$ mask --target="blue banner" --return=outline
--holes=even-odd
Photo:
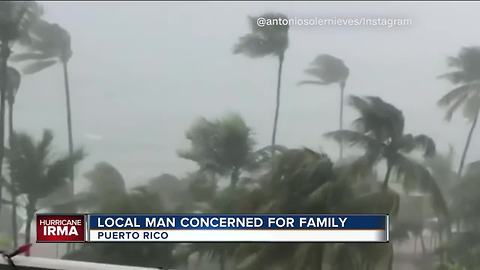
[[[138,229],[143,230],[148,229],[196,230],[244,230],[248,229],[305,230],[387,230],[388,215],[327,215],[323,214],[317,215],[312,214],[306,215],[295,215],[281,214],[277,215],[229,214],[197,214],[175,215],[145,215],[93,214],[88,216],[88,229],[107,230],[130,229]]]

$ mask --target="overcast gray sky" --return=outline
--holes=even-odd
[[[61,25],[71,33],[73,52],[70,68],[75,144],[84,147],[89,155],[79,168],[79,176],[99,161],[108,161],[118,168],[131,186],[163,173],[172,173],[180,176],[195,168],[194,164],[177,157],[176,150],[188,146],[184,133],[196,117],[217,118],[229,112],[239,112],[253,129],[258,146],[268,145],[270,139],[273,119],[277,62],[273,57],[254,59],[232,54],[232,47],[240,36],[249,31],[247,16],[271,11],[284,13],[290,17],[308,18],[319,17],[371,17],[412,18],[413,26],[391,28],[373,27],[342,27],[292,26],[290,30],[290,45],[286,53],[279,126],[277,138],[278,143],[291,147],[305,146],[325,151],[335,159],[338,146],[322,138],[322,134],[337,128],[338,92],[336,86],[321,87],[297,86],[298,81],[305,78],[302,72],[314,57],[322,53],[328,53],[343,59],[351,70],[346,93],[358,95],[377,95],[401,109],[406,117],[406,132],[425,133],[435,138],[439,148],[445,150],[452,144],[461,152],[469,127],[460,112],[451,124],[443,122],[443,113],[435,103],[452,86],[435,78],[446,71],[446,57],[457,53],[461,47],[480,44],[479,15],[480,3],[423,3],[333,2],[327,3],[299,2],[180,2],[44,2],[46,19]],[[37,74],[25,76],[17,99],[15,120],[17,128],[40,136],[42,128],[54,129],[57,153],[66,151],[65,105],[62,75],[60,65]],[[480,159],[480,143],[476,134],[472,142],[468,161]],[[356,114],[348,108],[344,121],[349,124]]]

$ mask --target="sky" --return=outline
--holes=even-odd
[[[197,117],[219,118],[230,112],[240,113],[252,129],[258,147],[269,145],[274,115],[277,60],[273,57],[253,59],[231,53],[239,37],[249,32],[248,15],[256,16],[266,12],[282,12],[291,18],[372,17],[412,19],[412,25],[388,28],[368,26],[357,27],[339,26],[291,26],[289,32],[290,42],[285,57],[280,114],[277,142],[288,147],[306,147],[325,152],[336,160],[338,146],[321,135],[338,128],[339,86],[297,86],[298,81],[309,78],[302,72],[317,55],[327,53],[343,59],[351,71],[345,93],[349,95],[376,95],[402,110],[406,119],[406,133],[423,133],[434,137],[440,151],[446,151],[450,145],[454,146],[459,157],[470,127],[460,112],[449,124],[443,120],[444,112],[435,103],[453,86],[437,76],[447,71],[446,58],[457,54],[461,47],[480,45],[480,35],[478,10],[480,3],[440,2],[152,2],[53,2],[42,2],[47,20],[60,24],[71,33],[73,55],[69,65],[75,146],[84,148],[88,155],[77,169],[78,186],[84,185],[83,174],[100,161],[107,161],[120,170],[130,187],[164,173],[170,173],[181,177],[196,168],[195,164],[177,157],[177,150],[189,147],[184,133]],[[67,152],[66,112],[62,68],[57,65],[37,74],[24,76],[15,106],[15,125],[17,130],[29,132],[38,138],[44,128],[54,130],[55,155],[61,155]],[[467,161],[480,160],[480,141],[478,133],[473,139]],[[357,114],[347,106],[344,123],[348,127]]]

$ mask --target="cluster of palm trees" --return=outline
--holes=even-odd
[[[30,243],[30,226],[36,210],[38,200],[50,194],[66,177],[70,179],[73,194],[74,164],[82,158],[83,154],[78,151],[74,151],[73,142],[68,74],[68,62],[72,54],[70,44],[70,37],[67,31],[58,25],[50,23],[42,19],[43,9],[36,1],[1,1],[0,6],[0,39],[1,43],[0,54],[0,173],[0,212],[2,208],[2,203],[10,204],[12,211],[12,237],[14,247],[18,245],[17,202],[17,196],[25,197],[26,222],[25,241]],[[65,85],[67,116],[67,124],[69,152],[69,156],[56,160],[50,160],[49,155],[49,148],[53,137],[50,131],[45,131],[42,139],[37,145],[32,137],[26,134],[14,132],[14,108],[15,98],[21,82],[21,73],[16,69],[8,65],[8,61],[17,62],[27,62],[22,70],[24,74],[31,74],[42,70],[57,63],[62,63]],[[8,125],[9,131],[8,147],[5,146],[5,112],[8,104]],[[3,162],[6,157],[8,162],[9,174],[5,178],[3,172]],[[5,185],[10,196],[10,200],[4,199],[2,190]],[[19,50],[19,53],[12,51],[13,47]]]

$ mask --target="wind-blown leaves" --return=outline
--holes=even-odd
[[[28,62],[23,69],[24,74],[33,74],[45,69],[59,62],[67,63],[72,54],[70,36],[68,32],[57,24],[52,24],[44,20],[38,20],[30,29],[31,36],[29,41],[26,46],[30,51],[17,54],[12,56],[11,60],[15,62]]]
[[[47,130],[43,134],[42,139],[36,144],[32,137],[27,134],[23,133],[16,134],[15,139],[15,150],[7,152],[7,159],[9,164],[11,177],[20,194],[24,193],[29,194],[37,198],[42,198],[48,195],[55,188],[61,186],[62,182],[66,180],[67,176],[67,169],[71,164],[79,162],[84,156],[83,151],[77,151],[71,158],[69,156],[50,161],[50,145],[53,139],[53,134]]]
[[[450,57],[448,60],[448,65],[453,68],[456,68],[456,70],[444,74],[439,77],[449,79],[453,84],[464,83],[469,83],[474,82],[478,80],[480,75],[480,47],[473,46],[475,47],[463,47],[456,57]]]
[[[350,96],[350,105],[358,111],[361,116],[354,121],[354,126],[356,130],[362,133],[373,135],[373,136],[382,141],[391,138],[399,138],[403,132],[404,126],[404,120],[403,113],[392,105],[383,101],[380,97],[364,97]]]
[[[285,15],[278,13],[267,13],[256,17],[249,17],[251,32],[241,37],[236,45],[235,45],[233,50],[234,54],[244,54],[250,57],[255,58],[262,57],[268,55],[274,55],[281,56],[288,47],[288,31],[289,27],[288,24],[284,25],[266,25],[262,27],[257,25],[257,18],[264,18],[267,20],[275,20],[288,19]]]
[[[41,6],[35,1],[0,1],[0,30],[8,40],[17,40],[21,42],[27,42],[30,40],[29,31],[32,25],[35,24],[43,13]]]
[[[378,141],[370,137],[358,132],[347,130],[338,130],[336,131],[329,132],[323,135],[328,138],[331,138],[339,142],[342,141],[348,143],[352,146],[360,146],[372,152],[376,152],[383,146]],[[374,149],[378,149],[377,151]]]
[[[342,60],[331,55],[327,54],[323,54],[316,57],[305,71],[309,75],[319,78],[315,81],[310,80],[306,80],[299,82],[299,85],[308,84],[329,85],[327,84],[337,83],[344,84],[349,76],[349,69]]]
[[[213,121],[209,121],[203,118],[196,121],[186,133],[186,137],[191,143],[190,149],[177,151],[180,157],[194,161],[199,165],[201,171],[209,171],[223,175],[231,175],[231,183],[233,186],[238,182],[240,175],[240,170],[251,167],[254,158],[253,151],[254,140],[251,137],[251,131],[240,116],[235,114],[231,114],[221,119]]]
[[[19,62],[29,60],[42,60],[48,58],[49,58],[49,56],[42,53],[36,52],[24,52],[26,53],[21,53],[12,55],[9,60],[15,62]]]
[[[438,102],[439,106],[447,107],[446,119],[450,120],[453,114],[459,107],[464,106],[464,116],[472,122],[480,107],[480,80],[480,47],[463,47],[459,53],[458,56],[449,58],[449,66],[456,69],[440,76],[440,77],[448,80],[458,86],[442,97]]]
[[[476,117],[480,110],[480,91],[472,95],[465,101],[464,106],[463,112],[463,116],[470,121],[474,121],[475,117]]]
[[[437,103],[441,106],[446,106],[453,102],[453,101],[457,100],[470,92],[472,87],[479,87],[480,83],[477,82],[472,85],[470,84],[458,86],[458,87],[452,90],[442,97]]]
[[[435,180],[430,173],[424,166],[417,162],[400,154],[395,155],[396,166],[395,166],[397,173],[398,177],[403,180],[404,187],[408,191],[415,189],[425,191],[431,194],[432,201],[432,205],[439,217],[444,218],[448,218],[448,208],[443,195]]]
[[[55,60],[44,60],[46,61],[41,61],[35,62],[29,65],[23,69],[23,72],[26,74],[31,74],[36,73],[49,67],[52,66],[58,62]]]
[[[437,213],[443,217],[447,217],[447,207],[439,188],[428,170],[420,164],[410,159],[403,155],[417,149],[424,151],[424,156],[427,158],[435,155],[436,149],[433,139],[423,134],[419,135],[403,134],[404,126],[404,120],[402,112],[392,105],[385,102],[379,98],[373,97],[361,98],[352,96],[351,101],[352,106],[359,111],[360,116],[355,122],[358,131],[349,131],[341,130],[328,133],[325,136],[360,146],[366,150],[365,155],[352,164],[354,165],[373,166],[382,159],[385,159],[387,164],[387,170],[384,181],[385,189],[391,176],[390,171],[395,170],[399,179],[403,180],[404,188],[407,190],[418,189],[429,192],[433,199],[432,204],[437,209]],[[389,205],[386,201],[380,205]]]
[[[424,156],[427,157],[431,157],[435,155],[436,153],[436,148],[435,143],[432,138],[426,135],[422,134],[414,136],[410,134],[407,134],[403,136],[402,141],[402,150],[406,152],[409,152],[415,149],[422,149],[424,152]]]

